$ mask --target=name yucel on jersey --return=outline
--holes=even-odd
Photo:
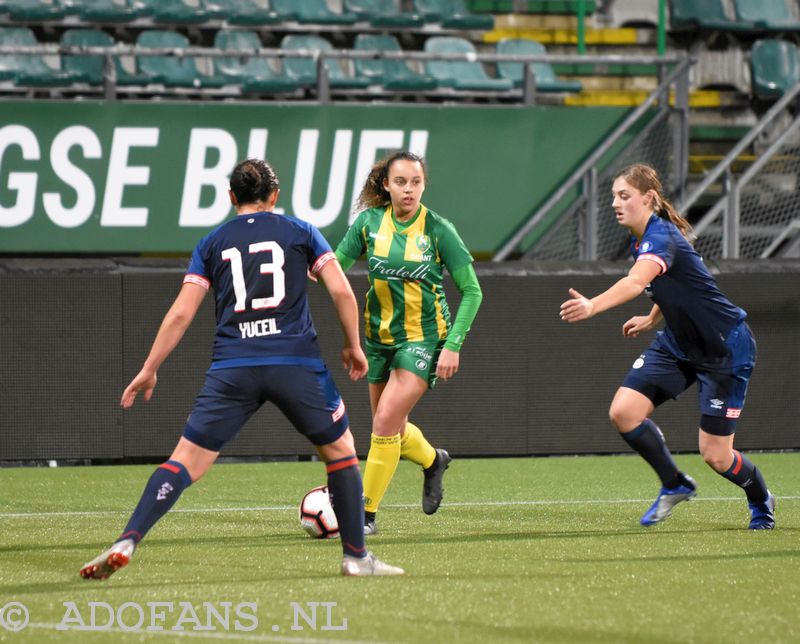
[[[279,334],[281,333],[274,318],[266,318],[264,319],[240,323],[238,324],[242,339],[261,337]]]

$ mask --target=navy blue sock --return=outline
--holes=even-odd
[[[620,434],[622,438],[651,465],[659,477],[664,488],[675,488],[681,484],[680,472],[671,455],[661,431],[655,423],[648,418],[630,432]]]
[[[725,472],[719,473],[725,478],[744,489],[749,503],[762,503],[767,499],[768,491],[766,484],[758,468],[746,457],[738,451],[733,450],[733,455],[734,459],[732,465]]]
[[[117,540],[132,538],[137,545],[158,520],[171,509],[185,488],[191,485],[191,478],[185,467],[179,462],[170,460],[158,467],[153,473],[147,483],[141,498],[129,520],[123,532]]]
[[[360,558],[366,556],[366,550],[364,536],[363,485],[357,457],[353,455],[327,463],[326,468],[328,476],[327,482],[333,508],[336,515],[344,554]]]

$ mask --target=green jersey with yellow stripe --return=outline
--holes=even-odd
[[[450,328],[450,314],[443,288],[444,267],[451,273],[472,262],[473,258],[450,222],[422,205],[414,216],[407,222],[396,221],[390,204],[387,208],[371,208],[360,212],[337,248],[336,253],[355,260],[365,254],[368,265],[370,288],[367,294],[364,312],[366,324],[365,337],[382,344],[391,345],[403,342],[444,341]]]

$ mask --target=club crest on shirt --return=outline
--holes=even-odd
[[[651,242],[647,241],[645,241],[642,245],[640,250],[642,253],[646,253],[650,251],[651,250],[653,246]]]
[[[425,253],[430,247],[431,243],[430,238],[426,235],[418,235],[415,240],[416,247],[421,253]]]

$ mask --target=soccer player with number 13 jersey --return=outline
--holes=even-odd
[[[364,377],[368,365],[359,340],[357,300],[329,244],[315,227],[298,219],[273,212],[280,191],[277,176],[265,161],[250,159],[236,165],[230,179],[230,199],[238,215],[214,230],[195,247],[181,291],[166,315],[142,369],[123,392],[121,405],[129,409],[140,391],[148,401],[157,382],[156,371],[180,341],[195,316],[208,290],[214,289],[217,321],[211,366],[180,439],[169,460],[155,470],[123,532],[111,546],[79,571],[85,579],[104,579],[127,564],[146,533],[174,505],[184,490],[207,473],[225,444],[234,438],[250,417],[269,400],[314,444],[327,467],[327,483],[340,531],[343,554],[341,573],[348,576],[400,575],[403,570],[380,561],[365,549],[363,531],[362,480],[344,403],[320,355],[306,294],[309,273],[319,278],[329,292],[346,339],[341,354],[345,369],[354,380]]]

